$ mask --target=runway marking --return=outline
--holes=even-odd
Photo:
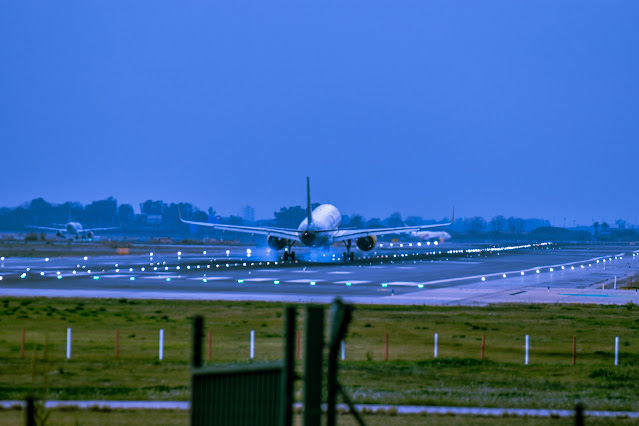
[[[352,281],[342,281],[334,282],[334,284],[345,284],[349,282],[352,284],[356,285],[359,284],[363,284],[370,283],[370,281],[360,281],[354,280]]]
[[[619,295],[599,294],[565,294],[559,293],[560,296],[564,296],[583,297],[603,297],[608,298],[606,297],[626,298],[634,298],[631,296],[629,297],[625,295]]]
[[[101,278],[127,278],[131,276],[131,275],[113,274],[108,274],[106,275],[100,275]],[[74,275],[77,276],[77,275],[78,274]]]
[[[398,281],[394,282],[390,282],[386,283],[389,285],[398,286],[416,286],[420,283],[414,282],[407,282],[401,281]]]
[[[292,271],[290,272],[297,273],[316,273],[319,271],[313,270],[298,270],[296,271]]]
[[[278,280],[278,278],[266,277],[261,277],[259,278],[248,278],[244,279],[244,282],[269,282],[273,281]]]
[[[480,279],[483,277],[500,278],[505,274],[509,278],[521,277],[521,272],[527,273],[534,272],[539,269],[540,270],[545,269],[544,273],[555,273],[570,272],[571,270],[566,269],[565,271],[558,269],[553,272],[548,271],[549,268],[557,268],[563,266],[567,266],[585,264],[601,259],[609,258],[611,256],[600,256],[590,259],[584,260],[552,265],[546,265],[517,270],[479,275],[459,277],[430,281],[419,283],[425,285],[429,285],[448,282],[452,282],[468,280]],[[574,271],[581,270],[580,267]]]
[[[416,267],[412,266],[399,266],[401,267],[397,267],[397,269],[401,269],[408,270],[416,269]]]
[[[154,276],[143,276],[139,278],[148,279],[153,279],[164,280],[167,278],[178,278],[181,276],[177,275],[173,275],[167,274],[168,275]]]
[[[208,280],[206,281],[221,280],[229,280],[233,278],[231,277],[223,277],[209,276],[205,276],[207,277],[201,276],[203,277],[190,277],[186,279],[190,280],[194,280],[201,281],[204,279]]]
[[[284,282],[291,283],[301,283],[310,284],[311,281],[318,282],[322,281],[321,280],[313,279],[315,280],[305,279],[298,279],[296,280],[287,280]]]
[[[327,274],[343,274],[343,275],[347,274],[351,274],[354,272],[348,271],[330,271],[332,272],[327,272]]]
[[[270,273],[277,272],[281,272],[284,270],[280,269],[255,269],[254,272],[266,272]]]

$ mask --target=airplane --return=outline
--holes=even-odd
[[[415,231],[411,232],[411,236],[415,237],[429,241],[433,241],[436,243],[442,243],[447,240],[451,238],[451,236],[448,232],[442,231]]]
[[[114,229],[118,229],[114,227],[100,228],[94,228],[84,229],[80,223],[71,221],[65,224],[52,224],[58,228],[51,227],[29,226],[26,228],[54,231],[56,232],[56,236],[60,238],[67,238],[68,235],[71,237],[67,239],[93,239],[95,231],[101,231]]]
[[[267,236],[267,244],[274,250],[286,249],[283,256],[284,260],[295,260],[295,252],[291,250],[292,246],[297,243],[310,247],[329,247],[335,242],[343,241],[346,251],[343,257],[344,261],[354,261],[352,246],[353,240],[359,249],[365,252],[372,250],[376,246],[378,235],[416,232],[423,231],[430,228],[446,226],[452,224],[454,218],[449,223],[414,226],[408,226],[388,228],[356,229],[340,229],[342,216],[338,209],[330,204],[322,204],[312,210],[310,191],[310,178],[307,176],[307,215],[296,229],[232,225],[190,221],[182,219],[180,211],[180,220],[184,223],[201,226],[207,226],[219,230],[254,234]]]

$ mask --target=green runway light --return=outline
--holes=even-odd
[[[244,280],[243,279],[239,279],[237,280],[238,284],[240,284],[244,283]]]
[[[57,279],[62,279],[62,276],[57,276]]]
[[[418,288],[422,288],[425,286],[423,284],[419,284],[418,287]]]
[[[386,283],[382,283],[382,287],[385,288],[389,285]]]
[[[26,278],[26,273],[22,273],[24,274],[21,274],[20,278],[22,279]]]
[[[310,284],[311,286],[315,286],[316,284],[316,282],[315,281],[311,281]]]
[[[171,281],[171,278],[166,278],[166,281],[169,282]]]
[[[279,285],[280,283],[280,281],[279,280],[275,280],[274,283],[275,285]]]
[[[98,280],[101,278],[98,276],[94,276],[93,278],[94,280]]]
[[[135,280],[135,277],[130,277],[130,280],[133,281]]]
[[[346,282],[346,286],[350,286],[353,284],[350,282]]]

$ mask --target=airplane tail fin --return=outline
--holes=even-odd
[[[307,224],[310,225],[312,221],[312,207],[311,203],[310,186],[310,179],[311,178],[307,177]]]

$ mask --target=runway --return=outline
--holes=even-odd
[[[281,262],[266,248],[239,246],[165,246],[152,248],[147,252],[128,255],[83,256],[40,258],[6,258],[0,261],[0,296],[142,298],[212,300],[244,300],[327,303],[338,297],[354,303],[390,304],[483,305],[494,303],[591,303],[612,304],[639,303],[639,295],[634,291],[613,289],[614,281],[639,272],[639,251],[628,246],[528,244],[495,246],[460,244],[449,244],[438,247],[386,245],[373,252],[359,254],[358,260],[352,264],[341,262],[340,253],[319,252],[298,249],[299,262]]]

